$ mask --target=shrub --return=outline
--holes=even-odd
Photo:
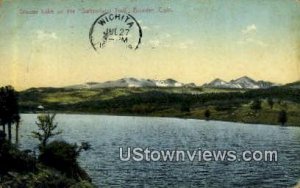
[[[204,115],[207,121],[208,120],[209,120],[211,114],[209,109],[206,109],[204,113]]]
[[[252,103],[250,107],[251,109],[256,111],[261,109],[262,108],[261,104],[261,100],[257,99],[255,99]]]
[[[41,152],[41,153],[39,157],[39,161],[48,166],[53,167],[65,173],[69,176],[71,176],[74,171],[78,167],[77,160],[77,156],[78,158],[79,154],[77,151],[77,146],[72,144],[68,144],[67,142],[61,141],[53,141],[45,146]]]
[[[285,110],[281,110],[278,115],[278,122],[282,124],[280,125],[284,125],[287,121],[288,120],[287,116],[287,112]]]
[[[35,169],[35,158],[29,155],[25,152],[18,150],[15,145],[12,144],[8,141],[2,141],[0,144],[0,174],[5,174],[10,171],[23,172],[34,171]]]
[[[190,112],[190,106],[189,102],[185,101],[184,100],[181,104],[180,108],[181,112]]]
[[[273,99],[269,97],[267,100],[268,104],[272,110],[274,103]]]
[[[77,183],[72,179],[70,179],[53,170],[44,169],[42,170],[36,174],[33,175],[26,183],[25,187],[42,187],[46,188],[55,187],[69,187]]]
[[[81,169],[77,161],[77,159],[82,149],[86,150],[90,148],[89,144],[87,143],[81,144],[83,145],[79,147],[75,144],[70,144],[64,141],[53,141],[45,146],[41,152],[39,159],[40,162],[50,167],[52,167],[58,170],[64,174],[68,177],[71,177],[77,180],[83,179],[84,180],[89,180],[90,182],[90,179],[86,173]]]

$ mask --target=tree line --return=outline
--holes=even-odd
[[[12,139],[12,127],[15,123],[16,127],[16,144],[18,141],[18,133],[20,121],[19,109],[18,100],[18,94],[12,86],[6,86],[0,88],[0,124],[2,127],[2,134],[4,135],[8,135],[8,139],[11,143]]]

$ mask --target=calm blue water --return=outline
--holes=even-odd
[[[80,158],[81,166],[88,171],[96,185],[109,187],[116,186],[175,187],[286,187],[295,185],[300,178],[300,128],[259,125],[253,125],[212,121],[190,120],[170,118],[136,117],[94,115],[72,115],[58,114],[56,120],[59,124],[59,129],[63,129],[63,134],[56,137],[72,143],[86,141],[91,143],[93,150],[83,152]],[[167,162],[136,162],[132,161],[122,162],[119,158],[119,147],[137,147],[155,149],[179,149],[192,150],[201,148],[203,150],[235,150],[239,152],[246,150],[278,150],[278,162],[222,162],[218,161],[208,162],[201,161]],[[36,147],[37,141],[30,136],[31,131],[37,129],[35,123],[37,114],[23,114],[20,130],[20,142],[22,148],[31,149]]]

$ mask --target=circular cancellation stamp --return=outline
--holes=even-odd
[[[139,24],[135,18],[131,15],[126,13],[105,13],[100,16],[95,20],[90,29],[89,36],[90,42],[92,46],[96,51],[100,49],[114,45],[125,46],[130,49],[134,50],[138,48],[141,42],[142,36],[142,30]]]

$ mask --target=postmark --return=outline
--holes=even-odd
[[[104,13],[95,20],[92,25],[90,29],[89,36],[90,42],[94,50],[97,51],[100,49],[118,45],[134,50],[138,49],[142,39],[142,30],[139,24],[135,18],[131,15],[127,13]]]

